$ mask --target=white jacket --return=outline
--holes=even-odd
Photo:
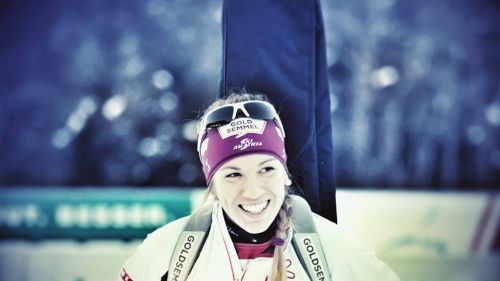
[[[272,258],[258,258],[251,260],[240,260],[226,228],[220,203],[215,202],[213,211],[211,228],[202,250],[189,276],[187,281],[200,280],[220,281],[231,280],[266,281],[272,264]],[[375,257],[373,253],[360,250],[354,246],[340,234],[337,225],[313,213],[314,221],[330,271],[331,279],[335,281],[399,281],[399,279],[389,267]],[[187,217],[172,222],[156,230],[148,236],[138,248],[134,255],[126,261],[117,280],[130,281],[159,281],[168,269],[171,257],[180,234],[187,222]],[[302,267],[292,246],[289,242],[285,250],[287,273],[288,280],[309,280],[306,272]]]

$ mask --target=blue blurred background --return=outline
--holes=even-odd
[[[6,1],[0,4],[0,123],[1,141],[0,184],[6,186],[28,185],[41,187],[53,185],[76,186],[87,185],[110,186],[202,186],[204,182],[195,147],[195,121],[199,113],[217,96],[221,57],[220,0],[202,1],[151,0],[147,1]],[[500,154],[499,137],[500,115],[500,53],[499,2],[490,0],[464,1],[331,0],[322,2],[326,29],[329,74],[331,83],[333,132],[339,186],[366,188],[373,187],[431,189],[460,189],[497,188],[500,181]]]
[[[19,1],[2,0],[0,6],[0,225],[0,281],[48,280],[59,281],[110,280],[117,276],[123,261],[130,256],[148,232],[191,211],[197,205],[205,183],[196,151],[196,119],[206,106],[217,97],[221,59],[221,0],[78,1],[74,0]],[[339,225],[356,243],[374,251],[406,281],[497,281],[500,274],[500,83],[500,2],[491,0],[423,0],[419,1],[385,0],[323,0],[322,4],[326,33],[335,155],[337,167]]]

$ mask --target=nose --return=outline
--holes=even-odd
[[[247,177],[243,184],[242,189],[243,187],[242,194],[240,195],[246,199],[252,200],[259,199],[264,193],[264,187],[262,182],[260,181],[255,177],[251,176],[252,177]]]

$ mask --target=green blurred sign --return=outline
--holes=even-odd
[[[0,239],[46,239],[50,238],[65,239],[103,239],[107,238],[136,239],[142,239],[151,231],[171,221],[190,214],[192,207],[192,196],[199,191],[190,189],[119,189],[115,188],[89,189],[26,189],[0,189]]]

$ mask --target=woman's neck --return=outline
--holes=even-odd
[[[263,232],[254,234],[250,233],[246,231],[231,220],[227,214],[223,211],[224,218],[229,235],[234,243],[243,243],[260,244],[268,241],[272,239],[275,234],[276,230],[276,220],[271,224],[268,229]]]

